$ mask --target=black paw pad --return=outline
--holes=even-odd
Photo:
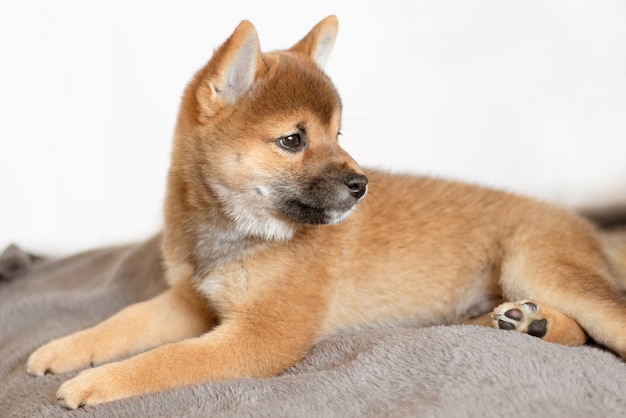
[[[503,330],[515,330],[516,328],[514,324],[502,320],[498,320],[498,327]]]
[[[517,309],[509,309],[503,314],[507,317],[514,320],[519,321],[523,318],[523,314],[521,310]]]
[[[528,327],[528,334],[539,338],[543,338],[547,332],[547,321],[546,319],[542,319],[540,320],[536,320],[532,321]]]

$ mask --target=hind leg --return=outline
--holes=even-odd
[[[521,300],[530,299],[541,309],[548,323],[553,322],[552,326],[559,331],[554,333],[555,340],[571,338],[566,336],[578,325],[597,342],[613,350],[623,358],[626,358],[626,299],[616,288],[600,245],[591,228],[580,222],[562,222],[559,230],[544,228],[541,234],[534,234],[528,229],[523,231],[524,235],[515,238],[508,249],[501,269],[500,282],[505,300]],[[499,311],[505,318],[520,314],[511,309],[517,308],[505,307]],[[546,336],[551,332],[548,328]]]

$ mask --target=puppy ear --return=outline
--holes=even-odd
[[[220,109],[227,105],[232,104],[247,93],[254,83],[257,68],[261,65],[261,54],[259,40],[255,27],[248,21],[242,21],[231,36],[218,48],[204,70],[204,74],[196,92],[196,96],[202,115],[209,117],[215,115]]]
[[[338,18],[332,14],[321,21],[302,39],[289,50],[308,57],[314,61],[319,67],[323,69],[326,63],[328,57],[334,45],[338,29]]]

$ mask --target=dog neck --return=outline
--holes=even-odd
[[[213,210],[214,213],[205,219],[200,226],[196,239],[194,253],[196,261],[195,266],[195,273],[197,277],[202,277],[208,274],[214,269],[220,266],[235,262],[269,245],[268,241],[261,238],[244,233],[237,228],[235,222],[227,216],[218,210]]]
[[[164,248],[171,259],[193,266],[195,276],[202,277],[217,267],[234,262],[274,243],[285,243],[299,233],[303,226],[299,224],[276,218],[275,214],[267,213],[251,199],[242,204],[242,198],[217,184],[209,182],[201,172],[192,172],[180,166],[198,167],[188,160],[190,154],[198,154],[202,152],[184,153],[182,147],[176,147],[174,151],[174,162],[169,171],[165,210]]]

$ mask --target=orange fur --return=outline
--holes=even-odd
[[[96,327],[47,344],[32,354],[27,366],[30,373],[60,372],[122,357],[155,347],[139,355],[84,371],[61,386],[57,394],[65,407],[73,408],[215,379],[276,375],[298,361],[316,341],[343,330],[384,326],[423,326],[473,321],[482,325],[499,326],[487,316],[502,301],[534,300],[547,323],[543,340],[572,345],[585,343],[585,332],[623,357],[626,353],[626,304],[617,289],[601,243],[593,227],[575,214],[542,202],[463,183],[361,170],[337,142],[341,121],[341,103],[336,90],[322,69],[337,32],[337,18],[328,16],[290,50],[261,53],[255,28],[244,21],[191,81],[184,94],[175,135],[166,199],[162,250],[169,290],[159,297],[128,308]],[[129,335],[114,348],[105,343],[120,328]]]

